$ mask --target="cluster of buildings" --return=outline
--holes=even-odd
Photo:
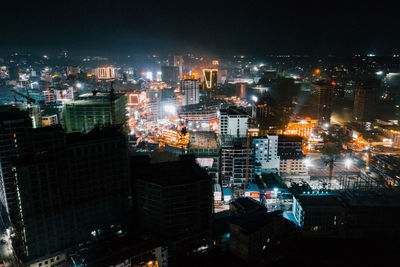
[[[363,78],[354,82],[342,82],[349,71],[344,67],[317,69],[287,62],[287,72],[272,64],[256,64],[254,59],[240,56],[230,60],[198,58],[194,56],[168,56],[162,61],[156,54],[150,58],[157,63],[157,69],[147,67],[140,70],[100,63],[94,67],[69,65],[64,69],[48,67],[36,71],[22,62],[1,67],[0,77],[7,89],[0,111],[0,213],[5,230],[6,240],[15,251],[16,261],[31,266],[156,266],[178,265],[199,254],[218,248],[223,253],[229,251],[248,264],[302,232],[303,237],[338,237],[359,238],[364,233],[379,235],[397,232],[397,216],[392,231],[384,230],[383,224],[398,207],[392,199],[398,199],[398,193],[386,191],[382,187],[398,187],[400,164],[395,149],[400,146],[400,130],[396,119],[375,120],[378,116],[373,108],[380,89],[374,81]],[[350,139],[342,144],[357,157],[368,152],[367,169],[354,176],[369,182],[383,179],[381,191],[355,190],[354,186],[341,192],[311,191],[294,192],[294,188],[305,188],[312,182],[306,157],[314,156],[322,159],[323,135],[334,133]],[[332,117],[336,97],[352,103],[352,122],[339,122]],[[84,62],[107,61],[102,58],[85,58]],[[392,75],[387,74],[385,79],[390,89]],[[364,224],[366,217],[382,217]],[[343,183],[349,184],[353,176],[347,175]],[[393,155],[384,154],[391,147]],[[388,201],[378,201],[380,194]]]

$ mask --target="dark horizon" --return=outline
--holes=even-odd
[[[364,54],[373,52],[378,55],[386,55],[397,53],[400,46],[400,38],[394,34],[400,21],[392,9],[380,7],[357,6],[357,3],[349,4],[332,4],[330,8],[319,6],[286,2],[285,5],[258,1],[243,2],[239,4],[231,3],[212,3],[209,9],[205,8],[205,3],[190,4],[186,3],[157,3],[150,1],[143,3],[104,0],[96,1],[83,1],[71,0],[56,4],[51,1],[40,1],[9,3],[5,4],[3,19],[7,26],[3,30],[0,46],[0,51],[10,51],[21,49],[38,52],[61,50],[65,49],[85,53],[110,54],[117,55],[133,53],[163,53],[188,52],[212,54],[246,54],[255,56],[273,54],[326,55],[351,55],[357,53]]]

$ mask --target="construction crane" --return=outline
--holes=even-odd
[[[31,104],[36,103],[36,100],[32,98],[28,95],[23,94],[13,89],[11,91],[16,94],[26,99],[28,104]]]

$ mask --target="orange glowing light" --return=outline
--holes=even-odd
[[[316,69],[315,72],[315,74],[320,74],[321,72],[321,70],[320,69]]]

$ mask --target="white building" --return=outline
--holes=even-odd
[[[181,81],[181,92],[183,95],[183,105],[188,105],[197,104],[200,102],[199,91],[199,80],[193,79],[185,79]]]
[[[236,137],[246,137],[247,133],[249,115],[243,110],[231,107],[227,109],[221,109],[219,116],[219,135],[230,135]]]
[[[253,139],[253,143],[255,154],[255,162],[260,164],[260,170],[257,172],[266,173],[278,173],[280,165],[280,156],[278,156],[278,136],[267,136],[265,137],[261,137]]]
[[[115,71],[114,67],[99,67],[95,69],[95,74],[98,80],[107,80],[114,79],[115,77]]]

